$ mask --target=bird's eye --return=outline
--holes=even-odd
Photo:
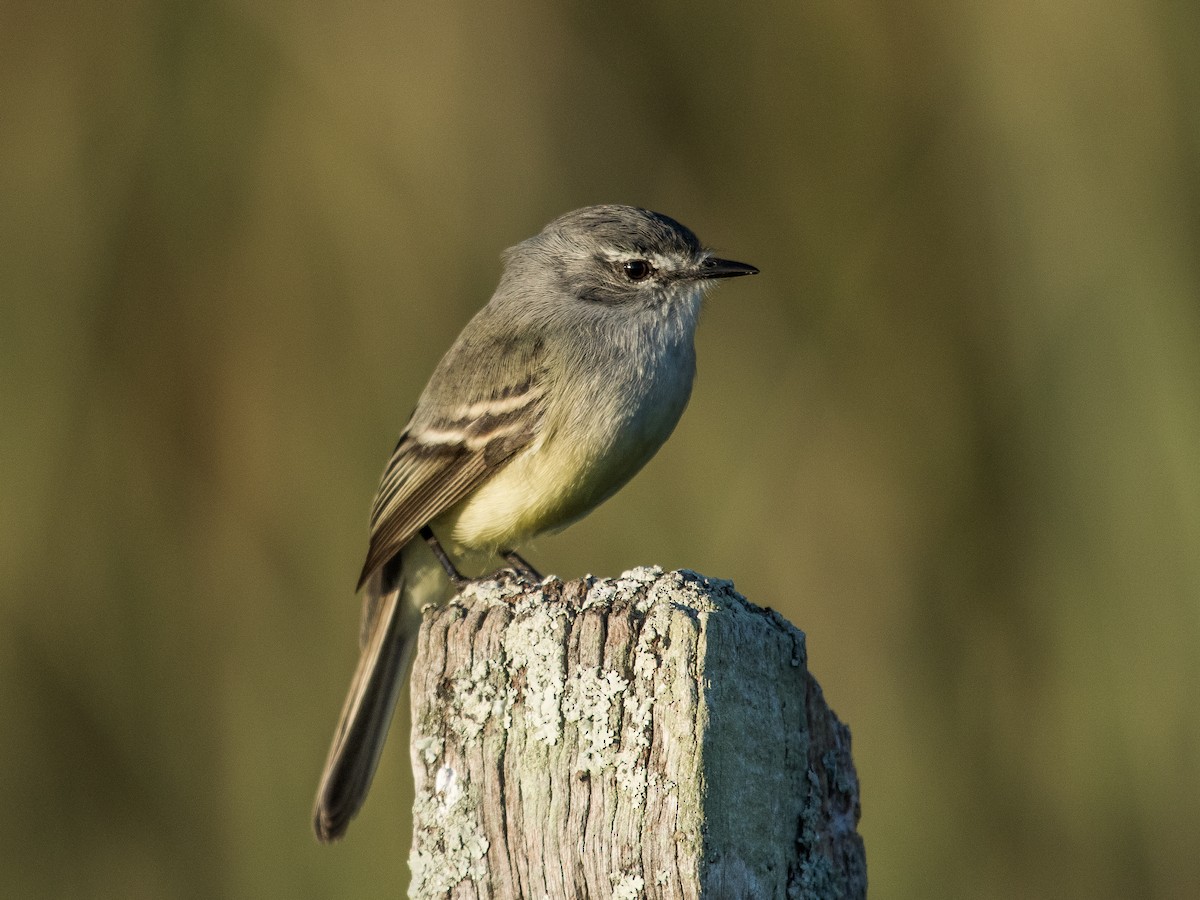
[[[633,259],[623,262],[623,268],[624,273],[629,280],[636,282],[641,281],[653,274],[654,269],[649,262],[643,259]]]

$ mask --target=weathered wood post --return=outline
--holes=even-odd
[[[777,614],[749,604],[725,582],[656,569],[636,569],[615,580],[547,581],[539,586],[509,582],[474,584],[448,606],[426,612],[412,682],[412,759],[416,783],[411,898],[579,899],[817,900],[866,897],[865,846],[856,831],[860,804],[848,729],[830,712],[806,666],[805,636]]]

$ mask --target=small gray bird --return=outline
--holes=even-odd
[[[424,605],[439,601],[466,582],[454,563],[480,565],[499,554],[522,574],[541,578],[513,549],[538,534],[561,529],[587,514],[621,487],[651,458],[673,430],[689,399],[695,370],[694,336],[704,291],[717,279],[758,273],[752,265],[713,257],[690,230],[665,215],[633,207],[604,204],[567,213],[506,253],[504,274],[490,302],[474,316],[436,368],[388,462],[372,509],[370,545],[358,586],[365,589],[361,655],[321,780],[313,818],[317,838],[325,843],[340,838],[365,799],[412,654]]]

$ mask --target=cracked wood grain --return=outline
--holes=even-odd
[[[860,806],[848,730],[829,709],[808,670],[804,635],[777,614],[748,603],[728,583],[649,567],[609,580],[476,583],[443,608],[426,610],[412,680],[412,761],[416,785],[410,897],[505,900],[776,898],[787,900],[866,897],[865,850],[856,829]]]

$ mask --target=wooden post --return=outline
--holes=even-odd
[[[848,730],[831,712],[806,667],[805,635],[776,614],[745,601],[728,582],[647,567],[615,579],[544,583],[490,582],[472,585],[446,607],[426,611],[412,681],[412,760],[416,785],[410,897],[578,900],[657,898],[705,900],[819,900],[866,897],[864,844],[856,831],[860,804]]]

